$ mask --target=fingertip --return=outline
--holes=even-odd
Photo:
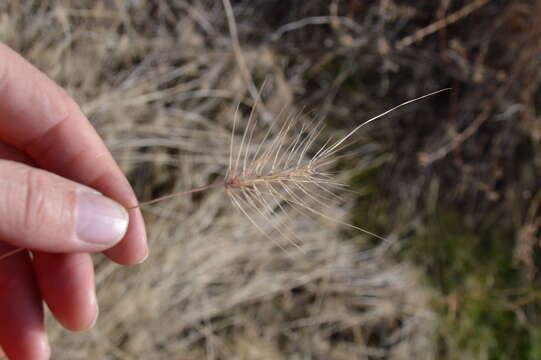
[[[78,324],[73,324],[72,328],[68,328],[68,330],[75,331],[83,331],[91,329],[95,326],[99,315],[99,307],[95,293],[95,289],[92,289],[91,294],[89,294],[90,303],[88,307],[93,309],[87,312],[86,319],[82,318]]]
[[[147,239],[144,221],[140,208],[132,208],[139,203],[137,198],[129,182],[116,165],[112,168],[103,172],[101,176],[91,184],[91,186],[128,209],[129,221],[127,230],[122,240],[118,243],[104,252],[111,260],[116,262],[121,265],[134,265],[143,261],[148,254]]]
[[[8,359],[21,360],[46,360],[50,359],[51,355],[51,350],[48,339],[44,332],[37,333],[27,334],[24,341],[20,340],[21,346],[10,350],[11,351],[6,351],[5,357],[6,355]]]
[[[90,255],[85,253],[73,254],[50,254],[37,252],[34,258],[34,265],[42,295],[49,308],[59,322],[67,329],[73,331],[82,331],[91,327],[97,315],[97,302],[95,292],[93,264]]]
[[[114,246],[117,243],[125,236],[129,221],[129,216],[127,211],[123,206],[112,200],[95,192],[85,190],[77,191],[76,212],[76,233],[79,240],[92,245],[98,245],[106,247]]]
[[[146,253],[143,258],[136,263],[137,265],[141,264],[145,262],[149,256],[149,252],[148,247],[147,245],[147,249]]]
[[[40,336],[39,338],[27,339],[24,345],[20,348],[3,351],[0,347],[0,359],[32,360],[46,360],[50,359],[51,355],[51,349],[48,340],[47,336]]]
[[[84,317],[80,317],[76,322],[72,322],[62,321],[62,326],[68,330],[75,332],[79,332],[88,330],[92,329],[95,325],[97,321],[99,314],[99,308],[97,303],[94,299],[93,311],[88,311]],[[95,296],[92,298],[95,299]]]
[[[6,346],[6,349],[4,353],[0,352],[0,359],[3,355],[9,359],[24,360],[48,360],[52,354],[47,335],[44,331],[29,331],[17,339],[16,343],[12,343],[10,346]]]
[[[125,266],[140,264],[148,257],[149,251],[143,217],[139,209],[130,210],[130,220],[126,234],[122,241],[110,249],[106,250],[105,253],[110,259],[122,265],[127,265]]]
[[[4,351],[10,359],[22,360],[29,359],[48,359],[50,355],[50,350],[43,322],[43,311],[41,299],[28,253],[19,253],[0,262],[0,311],[0,341]],[[6,248],[6,246],[0,243],[0,248]]]
[[[51,350],[47,336],[44,332],[37,334],[37,338],[32,341],[33,346],[29,350],[30,353],[28,359],[37,360],[46,360],[50,359],[51,355]]]
[[[95,312],[94,317],[87,327],[86,330],[93,329],[96,324],[99,317],[99,307],[96,301]]]
[[[79,332],[88,330],[94,327],[97,321],[99,313],[99,308],[94,294],[90,297],[92,305],[87,306],[91,309],[87,309],[86,312],[80,314],[71,318],[67,318],[60,321],[64,328],[73,332]]]

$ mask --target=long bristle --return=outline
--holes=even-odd
[[[232,201],[264,235],[276,241],[276,237],[270,236],[269,231],[276,231],[279,237],[285,238],[295,245],[300,241],[295,237],[294,242],[290,235],[286,236],[285,224],[274,224],[273,215],[294,211],[310,216],[318,216],[377,238],[381,240],[386,240],[381,236],[334,218],[329,212],[341,199],[338,193],[344,186],[327,173],[342,156],[341,152],[352,143],[348,141],[363,127],[404,106],[447,90],[443,89],[404,102],[360,124],[335,141],[330,138],[324,141],[319,138],[323,131],[323,119],[314,124],[300,121],[300,116],[295,114],[286,117],[278,130],[274,132],[275,124],[271,125],[253,152],[251,144],[258,132],[255,129],[258,124],[255,111],[251,112],[246,125],[236,154],[230,154],[230,158],[236,157],[235,165],[231,164],[227,171],[228,176],[226,186]],[[318,148],[314,149],[318,143],[324,143]],[[315,154],[308,158],[309,153]],[[288,219],[293,220],[288,213]]]

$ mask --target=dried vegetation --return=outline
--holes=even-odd
[[[420,285],[417,272],[408,264],[397,264],[388,257],[388,242],[363,251],[343,238],[361,235],[342,231],[338,223],[285,212],[277,189],[266,186],[266,199],[257,186],[242,187],[240,195],[234,172],[229,174],[228,186],[173,199],[145,209],[152,255],[144,265],[126,270],[98,257],[97,274],[100,319],[95,329],[85,334],[68,334],[51,323],[52,342],[58,359],[283,359],[377,359],[430,359],[434,356],[432,338],[436,320],[429,307],[430,293]],[[309,116],[294,115],[306,137],[283,137],[291,132],[287,125],[270,126],[298,107],[295,96],[304,90],[305,70],[300,63],[295,71],[274,45],[289,29],[276,30],[270,43],[253,46],[262,30],[256,31],[257,21],[250,13],[258,10],[257,4],[234,3],[240,41],[227,35],[230,29],[222,5],[214,2],[160,1],[8,1],[0,6],[0,39],[15,48],[62,85],[76,98],[127,172],[142,200],[218,182],[232,161],[245,179],[279,165],[280,192],[290,197],[289,207],[305,214],[309,203],[325,203],[325,211],[341,222],[348,221],[348,207],[340,200],[330,202],[319,196],[331,196],[315,189],[330,179],[318,171],[317,178],[304,167],[307,154],[327,165],[324,152],[308,154],[307,145],[315,141],[320,128],[314,128]],[[262,234],[235,205],[249,214],[261,215],[272,226]],[[269,140],[247,121],[254,109],[264,129],[269,129]],[[244,154],[238,160],[230,157],[230,133],[237,116],[233,154]],[[363,154],[365,164],[379,154],[368,146]],[[263,146],[251,146],[252,132]],[[348,172],[338,173],[336,178],[348,182]],[[294,178],[295,190],[283,184]],[[246,44],[240,60],[238,44]],[[324,136],[340,135],[344,132],[335,130]],[[294,236],[289,245],[279,243]],[[254,93],[265,82],[262,93]],[[261,97],[259,106],[253,99]],[[280,224],[288,222],[286,231]]]
[[[226,12],[221,1],[85,1],[5,1],[0,4],[0,38],[28,57],[75,96],[107,142],[143,200],[223,181],[230,162],[230,134],[237,114],[233,154],[244,153],[227,182],[235,186],[238,175],[260,176],[262,168],[246,166],[262,154],[272,169],[271,152],[289,146],[271,146],[292,111],[299,127],[289,130],[310,133],[315,119],[325,119],[324,137],[339,138],[365,120],[401,102],[448,86],[453,93],[412,105],[354,136],[359,156],[340,163],[333,179],[343,184],[360,178],[377,188],[369,207],[354,215],[360,225],[383,222],[386,233],[405,235],[406,240],[394,243],[406,248],[438,292],[435,303],[443,319],[438,342],[434,340],[435,319],[430,309],[434,296],[422,286],[413,267],[390,260],[387,243],[362,251],[352,243],[366,243],[359,234],[326,219],[310,217],[292,201],[285,212],[273,189],[245,191],[231,185],[227,191],[253,218],[254,226],[225,194],[223,188],[179,198],[146,209],[153,255],[143,267],[125,270],[101,260],[98,265],[98,283],[102,312],[96,331],[74,335],[54,328],[53,339],[63,358],[309,359],[539,358],[538,254],[540,226],[539,96],[541,39],[541,2],[534,0],[465,0],[305,1],[235,0]],[[348,222],[351,205],[326,194],[315,202],[298,188],[292,193],[313,205],[323,201],[338,220]],[[274,122],[265,153],[256,146]],[[296,160],[312,156],[298,141]],[[253,133],[248,122],[253,109],[259,122]],[[313,179],[302,173],[305,185],[314,194]],[[280,183],[279,194],[290,196]],[[243,146],[242,132],[249,129]]]

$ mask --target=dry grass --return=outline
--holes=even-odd
[[[125,270],[98,257],[97,274],[100,319],[95,329],[85,334],[69,334],[50,323],[55,358],[62,359],[364,359],[431,359],[434,355],[432,340],[435,320],[429,309],[430,295],[419,283],[417,272],[407,265],[395,263],[388,258],[387,243],[363,252],[345,240],[340,226],[321,219],[297,216],[287,230],[301,240],[284,252],[279,245],[280,231],[259,232],[219,189],[176,199],[145,209],[152,255],[144,265]],[[0,39],[14,47],[72,93],[108,144],[143,200],[212,183],[234,162],[229,184],[233,185],[235,173],[251,176],[261,170],[258,159],[272,168],[278,162],[293,164],[292,158],[282,157],[274,149],[287,150],[290,145],[273,146],[272,139],[281,138],[280,127],[270,128],[270,144],[260,148],[251,145],[250,111],[257,108],[245,71],[238,70],[238,54],[233,51],[222,6],[211,2],[165,1],[152,5],[142,1],[12,1],[0,5]],[[294,95],[298,90],[295,77],[285,72],[284,59],[270,47],[264,45],[243,49],[244,64],[257,88],[267,81],[261,96],[263,106],[261,121],[269,123],[284,109],[295,109]],[[304,163],[305,147],[319,130],[304,129],[309,136],[294,138],[289,152],[297,155],[294,167]],[[229,193],[249,213],[268,207],[270,199],[254,206],[246,195],[235,195],[235,186],[230,186]],[[347,207],[340,202],[330,202],[328,211],[339,221],[347,222]],[[233,153],[247,154],[230,161],[230,133],[236,113],[238,118]],[[287,212],[273,211],[272,227],[288,220]],[[247,19],[238,21],[239,34],[253,24]],[[252,172],[243,164],[246,157],[254,165]],[[300,124],[311,124],[301,116]],[[254,129],[255,137],[265,136]],[[250,134],[243,142],[241,133]]]

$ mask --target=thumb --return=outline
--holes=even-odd
[[[129,216],[125,208],[94,190],[46,171],[15,162],[0,159],[0,239],[17,247],[47,252],[95,252],[102,251],[114,245],[122,239],[127,229]]]

